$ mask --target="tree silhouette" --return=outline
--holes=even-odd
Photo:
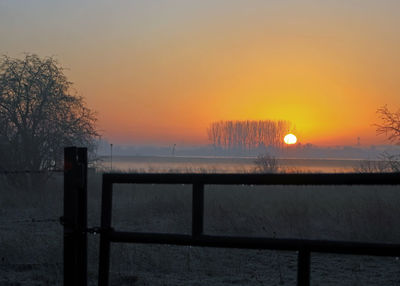
[[[380,124],[376,124],[376,129],[378,134],[385,134],[389,140],[398,144],[400,143],[400,110],[395,111],[397,112],[392,112],[388,109],[387,105],[385,105],[377,110],[377,113],[380,118],[381,122]]]
[[[4,170],[47,170],[60,167],[62,160],[63,149],[65,146],[76,145],[86,146],[93,150],[98,133],[95,128],[96,118],[94,114],[86,105],[83,98],[71,92],[72,83],[67,80],[62,68],[54,58],[41,58],[34,54],[28,54],[22,59],[12,58],[5,56],[0,59],[0,168]]]
[[[290,122],[282,120],[275,121],[271,120],[262,120],[258,121],[250,120],[243,121],[237,120],[235,121],[224,121],[212,122],[209,126],[207,130],[208,137],[212,144],[216,148],[221,148],[227,150],[251,150],[263,146],[283,147],[283,136],[293,129],[292,125]]]

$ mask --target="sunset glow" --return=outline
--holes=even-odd
[[[67,76],[74,84],[74,92],[84,97],[90,107],[97,111],[99,128],[104,137],[115,142],[131,144],[209,144],[205,130],[211,122],[222,120],[287,120],[293,122],[302,142],[320,145],[337,145],[356,144],[359,136],[361,144],[380,144],[385,138],[376,136],[374,125],[377,121],[376,109],[385,104],[395,107],[400,107],[400,71],[400,37],[398,36],[400,1],[363,1],[357,6],[351,1],[312,1],[306,6],[303,1],[256,1],[252,4],[240,1],[174,1],[105,1],[87,2],[65,1],[57,6],[48,1],[4,2],[0,3],[0,33],[2,40],[0,53],[18,57],[25,52],[33,52],[43,56],[55,56],[66,69]],[[16,15],[25,21],[16,21]]]

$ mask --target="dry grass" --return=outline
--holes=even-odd
[[[400,222],[400,194],[397,187],[354,187],[206,186],[205,195],[205,229],[206,233],[241,235],[330,239],[370,241],[400,242],[400,231],[397,226]],[[113,285],[294,285],[296,274],[296,254],[288,252],[233,250],[150,245],[115,244],[112,248],[112,259],[111,268]],[[40,190],[30,191],[1,187],[0,207],[0,285],[60,285],[62,281],[62,228],[56,221],[62,212],[62,178],[56,176]],[[127,230],[189,233],[191,224],[191,187],[187,185],[115,185],[113,223],[115,228]],[[396,285],[400,283],[399,261],[393,258],[379,258],[315,255],[312,275],[314,285],[385,285]],[[89,172],[89,225],[99,225],[100,209],[101,173]],[[89,236],[89,275],[91,284],[95,284],[97,273],[98,251],[98,236]]]

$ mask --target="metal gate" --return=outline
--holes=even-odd
[[[87,162],[86,149],[72,147],[65,150],[64,213],[62,220],[64,227],[64,285],[72,286],[79,285],[87,286],[87,232],[100,233],[100,255],[98,285],[107,286],[109,283],[110,243],[143,243],[180,245],[208,247],[281,250],[296,251],[298,255],[297,278],[297,285],[310,285],[310,257],[312,252],[363,255],[388,256],[400,257],[400,244],[372,243],[341,241],[294,239],[285,239],[261,237],[244,237],[207,235],[203,230],[204,208],[204,185],[211,185],[381,185],[400,185],[400,173],[332,174],[163,174],[129,174],[107,173],[103,174],[102,187],[101,227],[87,228]],[[114,229],[111,224],[112,210],[113,184],[186,184],[192,186],[192,235],[180,234],[125,232]]]
[[[104,286],[108,285],[109,277],[110,243],[143,243],[185,245],[207,247],[282,250],[298,251],[297,285],[310,285],[310,253],[315,252],[388,256],[400,256],[400,244],[369,243],[337,241],[266,238],[223,236],[208,235],[203,232],[204,206],[204,185],[211,185],[395,185],[400,184],[400,175],[395,173],[385,174],[127,174],[105,173],[103,178],[100,250],[99,285]],[[192,235],[130,232],[123,232],[113,229],[111,224],[113,184],[187,184],[192,185]]]

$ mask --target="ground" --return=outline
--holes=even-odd
[[[212,234],[356,240],[396,242],[400,241],[400,231],[397,227],[400,221],[400,195],[396,187],[323,187],[273,187],[211,186],[206,188],[205,207],[205,231]],[[229,249],[218,249],[163,245],[112,244],[110,285],[296,285],[297,255],[293,252]],[[58,219],[62,212],[62,177],[55,177],[39,190],[14,189],[3,186],[0,204],[0,285],[63,285],[62,247],[63,231]],[[127,186],[116,186],[114,204],[113,224],[115,228],[124,230],[190,233],[191,195],[189,186],[157,186],[131,185]],[[312,285],[400,285],[400,260],[394,256],[389,258],[324,254],[312,254],[311,279]],[[100,201],[100,176],[92,173],[89,179],[89,226],[99,225]],[[97,285],[98,245],[99,236],[89,235],[89,285]]]

